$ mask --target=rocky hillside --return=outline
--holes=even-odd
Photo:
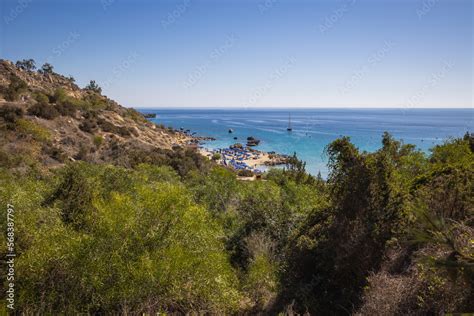
[[[99,163],[108,162],[128,166],[166,155],[173,148],[184,147],[191,139],[183,134],[149,122],[136,110],[123,107],[116,102],[102,95],[100,87],[91,85],[86,89],[79,88],[74,82],[74,78],[68,78],[54,72],[50,69],[36,71],[5,60],[0,60],[0,135],[0,162],[15,167],[40,163],[42,166],[53,167],[64,164],[68,161],[81,160]]]

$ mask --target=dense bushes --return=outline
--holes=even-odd
[[[47,119],[53,119],[59,116],[68,116],[75,117],[78,110],[84,111],[85,115],[95,112],[100,109],[105,109],[108,105],[108,101],[103,97],[94,93],[88,94],[83,99],[68,96],[65,90],[60,88],[56,90],[53,94],[47,94],[40,92],[36,92],[34,96],[36,103],[30,106],[28,110],[28,114]],[[84,125],[84,131],[90,132],[94,129],[92,125],[97,123],[86,122]],[[125,135],[129,135],[130,131],[127,129],[122,129],[118,128],[113,129]]]
[[[382,148],[372,153],[361,152],[346,138],[338,139],[328,146],[330,174],[327,181],[306,175],[303,164],[293,156],[286,170],[271,169],[263,181],[239,181],[232,171],[215,166],[194,151],[185,149],[144,151],[111,145],[115,162],[123,167],[74,163],[41,177],[15,177],[0,167],[0,201],[12,201],[16,208],[18,312],[54,314],[175,313],[207,313],[211,314],[295,312],[317,314],[379,314],[384,315],[439,314],[472,310],[474,256],[471,245],[473,237],[474,162],[470,135],[434,148],[430,157],[384,134]],[[97,123],[97,118],[91,113],[89,117]]]
[[[117,165],[132,168],[144,163],[162,166],[171,166],[183,179],[191,173],[196,171],[205,172],[209,169],[211,165],[208,159],[207,159],[194,150],[191,149],[178,147],[173,150],[155,148],[151,150],[138,147],[132,147],[133,151],[129,146],[120,146],[116,143],[112,142],[111,147],[112,150],[111,157]]]
[[[346,139],[337,140],[328,146],[329,160],[331,171],[328,183],[331,194],[331,205],[326,211],[313,213],[295,236],[289,249],[288,273],[285,277],[286,290],[283,295],[283,301],[295,299],[300,308],[320,313],[354,313],[361,305],[361,311],[373,311],[384,302],[390,301],[391,309],[377,311],[383,314],[430,313],[443,313],[441,306],[451,306],[452,310],[472,310],[472,306],[465,305],[473,291],[459,291],[458,281],[449,281],[443,271],[442,265],[456,271],[472,271],[473,253],[466,253],[466,238],[473,238],[472,206],[473,186],[473,156],[466,141],[457,140],[435,148],[430,161],[410,146],[401,144],[386,134],[383,139],[383,148],[374,153],[361,153]],[[421,249],[413,248],[413,243],[417,239],[430,245]],[[426,259],[437,264],[423,267]],[[457,295],[456,303],[450,303],[452,295]],[[397,286],[406,282],[405,291]],[[392,266],[387,272],[384,266]],[[391,260],[390,254],[397,253]],[[435,295],[437,304],[431,297]],[[435,286],[433,282],[442,282]]]
[[[203,311],[214,313],[236,310],[239,299],[235,273],[229,264],[222,244],[218,237],[221,233],[219,227],[204,209],[192,203],[185,188],[180,185],[152,180],[157,176],[155,168],[149,176],[146,168],[136,172],[108,167],[96,167],[80,164],[68,166],[53,182],[56,188],[50,196],[47,189],[52,183],[27,180],[15,183],[3,181],[0,193],[2,202],[10,201],[17,209],[16,219],[18,264],[16,269],[18,294],[17,308],[23,312],[46,313],[101,313],[105,311],[120,313],[141,313]],[[115,175],[112,183],[111,174]]]

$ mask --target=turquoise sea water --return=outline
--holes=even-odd
[[[206,142],[204,148],[222,148],[238,142],[245,143],[247,136],[253,136],[261,140],[260,146],[255,147],[261,150],[290,154],[297,153],[298,157],[307,162],[307,170],[314,175],[320,170],[323,176],[327,175],[325,147],[328,143],[341,136],[349,136],[354,144],[362,150],[373,151],[381,147],[381,136],[384,131],[388,131],[397,138],[416,145],[425,152],[429,152],[429,148],[451,137],[461,137],[467,131],[474,132],[474,109],[299,109],[227,109],[223,110],[211,109],[140,109],[144,113],[156,113],[157,117],[151,120],[158,124],[191,130],[201,136],[212,136],[218,140]],[[288,117],[290,112],[293,131],[287,133]],[[228,133],[229,128],[234,130],[233,134]]]

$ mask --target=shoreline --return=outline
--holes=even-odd
[[[244,178],[250,176],[250,172],[254,176],[267,172],[260,167],[268,167],[281,165],[285,165],[288,160],[288,156],[283,154],[277,153],[273,151],[268,152],[256,149],[252,146],[247,146],[237,143],[226,148],[219,148],[211,149],[205,147],[205,143],[209,141],[215,141],[217,138],[206,136],[196,135],[195,131],[173,128],[173,131],[176,136],[174,145],[179,146],[184,146],[195,149],[198,153],[222,166],[229,168],[236,172],[239,176]],[[250,137],[246,140],[249,142],[256,142],[257,146],[260,141]],[[152,124],[159,125],[148,118],[145,118]],[[147,114],[142,112],[143,115]]]
[[[259,169],[264,166],[266,167],[286,164],[287,160],[286,156],[272,152],[267,152],[259,150],[246,146],[235,146],[233,145],[226,148],[211,149],[203,147],[198,147],[198,152],[209,159],[214,161],[220,165],[231,168],[237,172],[247,170],[257,174],[265,173],[265,170]]]

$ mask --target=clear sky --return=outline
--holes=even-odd
[[[335,0],[331,1],[267,0],[179,0],[175,1],[89,0],[78,1],[0,0],[0,57],[14,61],[25,58],[34,58],[39,65],[48,60],[60,74],[73,75],[82,87],[92,78],[102,86],[105,94],[126,106],[135,107],[473,107],[473,0]]]

